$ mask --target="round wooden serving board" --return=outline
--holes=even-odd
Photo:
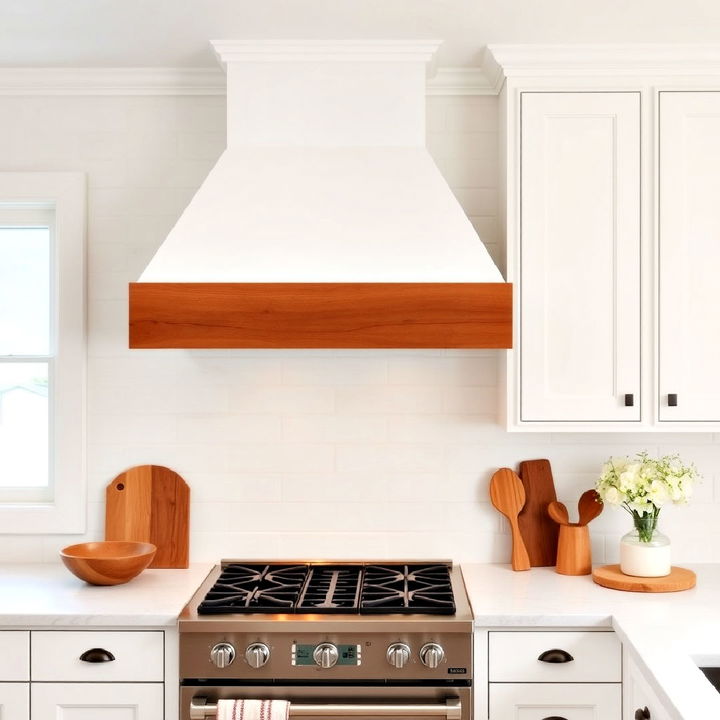
[[[594,568],[592,575],[594,582],[604,587],[623,591],[652,593],[673,592],[690,589],[696,585],[696,574],[690,570],[673,566],[669,575],[662,577],[638,577],[626,575],[622,573],[618,564]]]

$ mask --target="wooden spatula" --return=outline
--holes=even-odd
[[[559,525],[569,525],[569,514],[565,505],[562,502],[554,501],[550,503],[549,502],[547,510],[550,517]]]
[[[511,560],[513,571],[530,570],[530,562],[526,548],[520,532],[517,517],[525,502],[525,493],[521,481],[515,472],[508,468],[502,468],[493,474],[490,484],[490,495],[493,506],[507,518],[510,524],[512,535],[512,556]]]
[[[587,525],[603,511],[603,504],[600,502],[598,493],[592,489],[584,492],[578,502],[579,520],[579,525]]]

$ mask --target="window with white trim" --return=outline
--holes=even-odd
[[[84,461],[85,373],[85,180],[80,173],[0,173],[0,533],[44,533],[83,532],[85,525],[85,465]]]

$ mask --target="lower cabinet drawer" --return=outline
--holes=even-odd
[[[621,704],[622,692],[620,683],[595,684],[585,683],[547,683],[489,683],[489,720],[621,720]]]
[[[164,698],[163,685],[159,683],[100,683],[74,684],[38,683],[32,685],[30,720],[50,720],[54,718],[58,720],[161,720],[164,716]],[[10,720],[15,720],[11,714]]]
[[[32,649],[31,663],[32,681],[58,682],[163,682],[164,640],[162,631],[131,632],[63,631],[32,631],[31,645]]]
[[[30,633],[26,631],[0,631],[0,682],[11,681],[26,681],[30,679]]]
[[[614,632],[562,631],[493,632],[489,633],[489,682],[622,682],[622,646]]]

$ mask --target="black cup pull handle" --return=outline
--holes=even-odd
[[[91,663],[101,663],[115,661],[115,656],[110,652],[102,648],[93,648],[84,652],[80,657],[80,661]]]
[[[566,663],[571,662],[574,660],[573,656],[564,650],[555,648],[545,651],[538,656],[538,661],[555,664],[558,663]]]
[[[545,720],[566,720],[568,719],[560,716],[549,716],[545,718],[542,719]]]
[[[646,705],[646,707],[637,709],[634,716],[635,720],[651,720],[651,714],[649,710]]]

